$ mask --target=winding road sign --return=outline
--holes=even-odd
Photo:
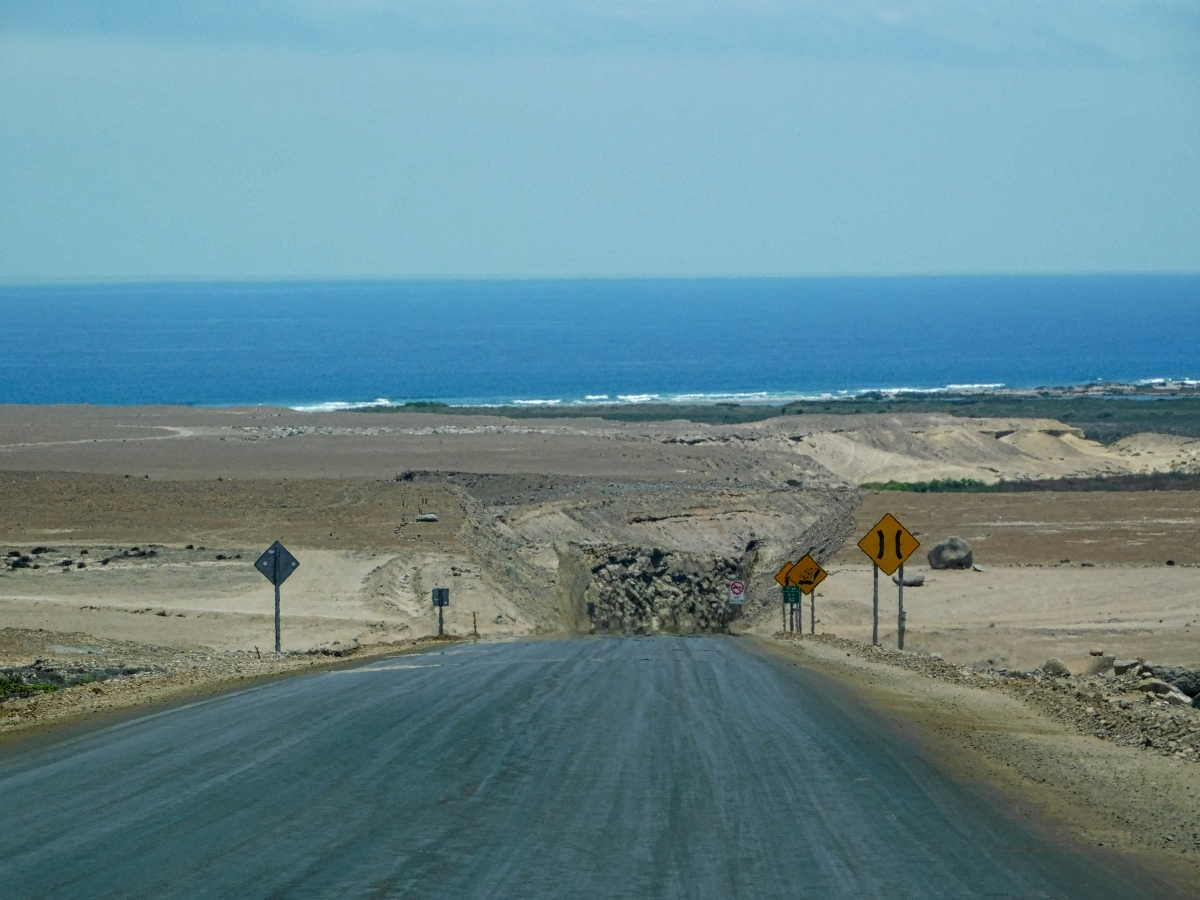
[[[920,542],[893,516],[889,512],[857,545],[886,575],[891,576],[920,546]]]
[[[788,585],[799,587],[804,594],[809,594],[827,577],[827,573],[811,555],[806,555],[789,569],[786,577]]]

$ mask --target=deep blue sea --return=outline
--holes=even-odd
[[[541,403],[741,400],[751,402],[876,389],[940,389],[956,385],[1032,386],[1200,378],[1200,275],[1154,276],[826,278],[794,279],[452,281],[273,283],[192,283],[0,287],[0,403],[46,403],[330,406],[368,401],[440,400],[452,403]]]

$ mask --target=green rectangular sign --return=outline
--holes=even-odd
[[[782,588],[783,592],[783,602],[790,604],[800,604],[803,600],[800,586],[786,586]]]

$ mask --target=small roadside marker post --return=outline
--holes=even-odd
[[[775,574],[775,579],[783,590],[781,602],[782,628],[785,633],[788,631],[788,604],[787,577],[788,573],[794,564],[790,562],[786,562],[780,570]]]
[[[903,650],[906,630],[906,615],[903,608],[903,591],[904,585],[903,564],[920,546],[920,542],[890,513],[883,517],[877,525],[860,540],[858,546],[872,561],[875,567],[874,576],[874,612],[873,641],[878,644],[878,573],[880,569],[889,577],[898,571],[898,649]]]
[[[438,609],[438,637],[443,636],[444,625],[443,620],[443,609],[449,605],[449,588],[433,588],[432,593],[433,605]]]
[[[277,540],[273,545],[264,552],[255,563],[255,567],[274,585],[275,601],[274,617],[275,631],[275,651],[278,655],[281,651],[280,586],[299,566],[299,561]]]

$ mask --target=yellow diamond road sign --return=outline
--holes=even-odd
[[[806,555],[791,568],[786,575],[788,584],[799,587],[803,593],[810,594],[827,576],[826,571],[810,555]]]
[[[777,573],[775,579],[780,585],[786,587],[788,583],[787,580],[787,576],[794,564],[788,561]]]
[[[886,575],[892,575],[920,546],[919,542],[892,514],[887,514],[857,545]]]

